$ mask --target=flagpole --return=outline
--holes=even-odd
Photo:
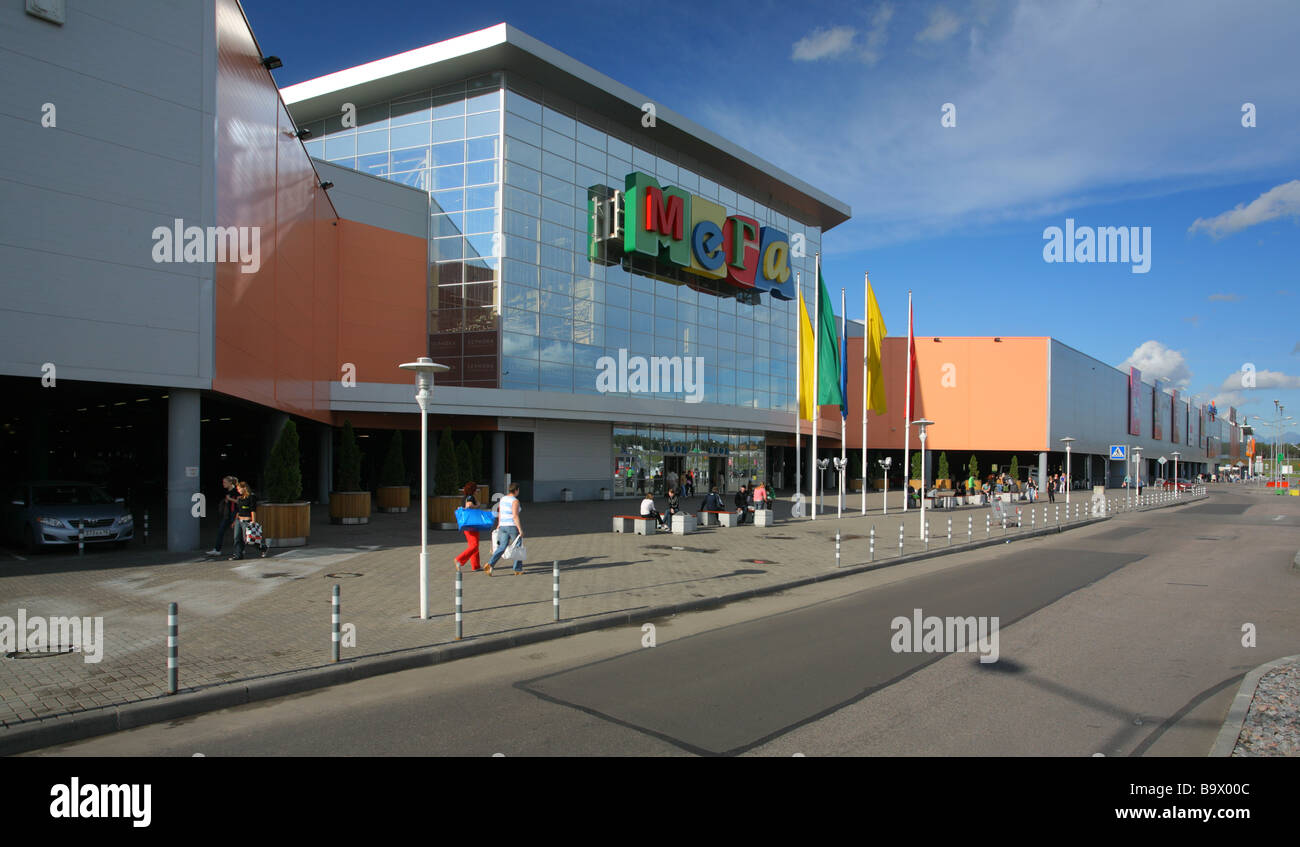
[[[847,418],[843,412],[847,409],[847,380],[844,381],[842,402],[846,405],[842,405],[841,426],[841,465],[838,477],[839,487],[837,509],[837,519],[842,517],[844,502],[844,484],[847,473],[846,454],[846,424]],[[841,337],[843,341],[842,361],[840,365],[842,374],[846,374],[847,360],[847,334],[845,288],[841,287]]]
[[[814,309],[811,319],[814,338],[813,387],[813,411],[811,452],[812,484],[811,488],[812,520],[816,519],[819,509],[818,498],[820,471],[818,460],[818,429],[820,405],[819,388],[820,308],[819,300],[820,290],[820,255],[818,251],[815,255],[814,300]]]
[[[905,432],[905,446],[904,463],[905,483],[903,489],[904,499],[903,510],[908,511],[910,496],[910,444],[912,373],[912,293],[909,289],[908,296],[908,351],[906,377]]]
[[[867,448],[868,376],[871,328],[870,321],[869,272],[864,272],[864,327],[863,350],[863,384],[862,407],[862,473],[863,479],[861,491],[861,514],[865,516],[867,509],[866,481],[868,477]]]
[[[794,488],[797,495],[801,490],[801,413],[799,393],[802,384],[801,331],[801,284],[800,275],[796,272],[796,301],[794,311],[795,317],[796,355],[796,384],[795,397],[796,471]]]

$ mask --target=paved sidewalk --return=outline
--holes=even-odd
[[[315,507],[309,546],[236,562],[148,549],[90,551],[85,555],[42,555],[0,564],[0,616],[102,616],[104,641],[102,662],[88,664],[80,652],[9,654],[0,659],[0,723],[11,728],[81,711],[156,698],[166,693],[166,627],[168,602],[180,604],[180,684],[182,692],[329,664],[331,586],[342,586],[342,621],[355,625],[357,646],[342,650],[345,660],[453,642],[454,555],[465,546],[461,533],[430,530],[430,620],[418,621],[418,514],[374,514],[368,526],[331,526],[324,507]],[[464,571],[464,640],[534,630],[552,623],[552,559],[561,564],[562,619],[570,622],[617,612],[629,612],[775,586],[835,571],[835,531],[841,532],[841,567],[868,563],[870,530],[876,533],[876,563],[899,557],[899,526],[904,527],[904,554],[925,551],[917,511],[880,513],[878,495],[869,495],[867,517],[858,516],[860,499],[851,496],[845,518],[791,519],[789,500],[779,503],[776,527],[707,528],[685,537],[665,534],[648,537],[611,533],[611,516],[636,510],[636,501],[527,504],[522,515],[532,560],[521,577],[502,567],[495,577]],[[969,507],[949,512],[929,512],[933,551],[946,546],[948,518],[952,519],[954,549],[966,543],[968,519],[973,542],[1002,535],[1001,525],[984,526],[988,508]],[[1032,526],[1055,525],[1056,507],[1039,503]],[[1030,534],[1028,505],[1022,503],[1022,528],[1008,527],[1006,538]]]

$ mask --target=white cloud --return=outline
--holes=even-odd
[[[1182,353],[1168,348],[1156,340],[1148,340],[1135,349],[1131,355],[1119,366],[1123,371],[1131,367],[1140,368],[1144,380],[1160,378],[1168,379],[1176,388],[1185,389],[1190,383],[1192,373]]]
[[[1300,218],[1300,180],[1293,180],[1268,190],[1246,206],[1239,204],[1230,210],[1208,219],[1197,218],[1189,228],[1189,232],[1203,230],[1216,239],[1277,218],[1287,216]]]
[[[887,31],[888,25],[893,15],[893,6],[888,3],[882,3],[877,9],[873,16],[871,28],[867,35],[866,44],[860,54],[861,60],[870,65],[874,65],[879,62],[883,55],[884,46],[887,40]]]
[[[1254,389],[1295,389],[1300,388],[1300,376],[1287,375],[1281,372],[1266,370],[1257,370],[1254,375]],[[1243,373],[1235,372],[1224,380],[1220,390],[1227,392],[1237,393],[1249,387],[1243,385]]]
[[[919,32],[916,36],[916,41],[927,42],[938,42],[946,40],[954,34],[959,27],[959,19],[941,6],[930,12],[930,21],[926,28]]]
[[[1232,293],[1216,293],[1209,296],[1207,300],[1214,302],[1233,302],[1238,301],[1241,299],[1240,295]]]
[[[797,61],[815,61],[840,55],[850,50],[856,33],[854,27],[838,26],[829,28],[819,28],[796,42],[793,47],[792,58]]]

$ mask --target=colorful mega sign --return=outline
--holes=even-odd
[[[791,249],[789,236],[773,227],[760,226],[752,217],[728,213],[723,206],[675,187],[663,187],[650,175],[638,172],[628,174],[622,192],[602,185],[589,188],[588,253],[590,260],[606,264],[625,263],[632,269],[662,279],[708,290],[720,283],[745,293],[769,293],[780,300],[792,300],[796,295],[791,263]]]

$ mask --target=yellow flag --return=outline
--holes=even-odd
[[[886,394],[882,371],[882,353],[883,341],[887,332],[883,317],[869,282],[868,281],[867,329],[868,404],[868,408],[878,414],[886,414]]]
[[[799,297],[799,320],[800,346],[798,368],[798,390],[799,412],[801,419],[812,421],[814,413],[813,402],[814,394],[813,379],[814,341],[809,317],[801,291]]]

